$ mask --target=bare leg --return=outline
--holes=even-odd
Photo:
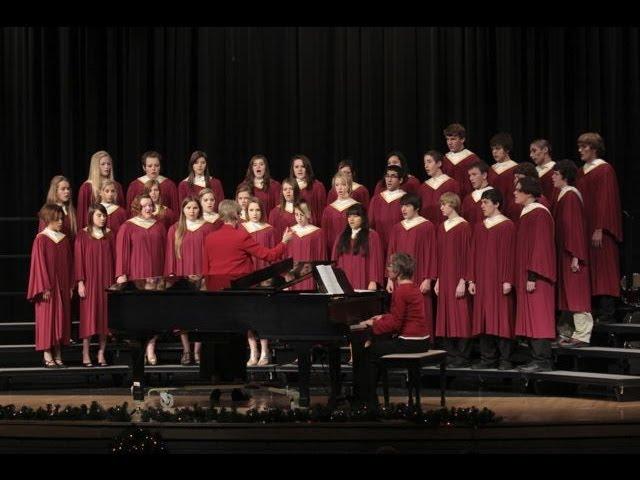
[[[49,350],[44,350],[43,353],[43,359],[45,366],[53,366],[54,364],[53,359],[52,352],[49,348]]]
[[[154,336],[147,344],[146,352],[146,356],[149,364],[152,365],[157,365],[157,358],[155,353],[155,349],[156,343],[158,336]]]
[[[202,342],[195,342],[194,345],[194,359],[196,364],[200,364],[200,356],[201,352]]]
[[[56,345],[53,349],[54,360],[56,364],[60,366],[64,365],[61,356],[61,347],[60,345]]]
[[[88,366],[91,364],[90,351],[90,338],[85,338],[81,340],[83,344],[82,353],[83,359],[82,361],[83,365]]]
[[[271,358],[269,348],[269,343],[268,339],[260,339],[261,351],[260,360],[259,358],[258,364],[259,366],[263,366],[267,365],[271,362]]]
[[[104,366],[106,366],[107,363],[105,357],[105,353],[107,337],[106,335],[100,335],[99,338],[99,342],[98,361],[99,365]]]
[[[257,365],[258,361],[258,349],[255,334],[253,331],[249,330],[247,333],[248,341],[250,348],[250,358],[247,363],[247,366],[253,366]]]
[[[189,337],[187,332],[183,332],[180,334],[181,344],[182,342],[183,352],[182,357],[180,363],[183,365],[187,365],[191,364],[191,357],[190,348]]]

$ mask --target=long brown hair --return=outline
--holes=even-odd
[[[255,188],[254,183],[255,177],[253,171],[253,161],[260,159],[264,161],[265,167],[264,181],[262,191],[268,192],[271,180],[269,166],[266,156],[259,154],[251,157],[248,166],[244,181],[243,183],[247,183],[249,185],[253,188]]]
[[[191,202],[195,202],[199,208],[198,218],[202,218],[203,214],[203,210],[197,198],[193,196],[185,197],[181,204],[180,217],[177,223],[177,227],[175,233],[175,238],[174,249],[177,260],[182,258],[181,251],[182,244],[187,227],[186,220],[186,216],[184,212],[184,208]]]
[[[77,232],[77,225],[76,214],[73,202],[73,197],[71,187],[71,182],[67,178],[62,175],[56,175],[51,180],[49,189],[47,194],[46,203],[51,204],[58,204],[57,189],[59,184],[64,181],[69,183],[71,194],[68,201],[64,205],[67,210],[67,216],[69,216],[71,232],[74,236]]]
[[[150,179],[144,183],[144,193],[150,196],[150,191],[155,184],[158,188],[159,192],[158,198],[158,202],[154,202],[154,210],[156,205],[160,207],[161,211],[163,206],[162,201],[162,195],[160,189],[160,184],[157,180],[153,179]]]
[[[102,204],[98,203],[94,203],[89,206],[88,212],[87,225],[86,229],[90,236],[93,237],[93,228],[95,225],[93,222],[93,216],[96,211],[100,211],[102,213],[108,218],[107,210]],[[107,234],[106,222],[104,227],[96,227],[101,229],[104,236]]]
[[[285,183],[290,185],[293,187],[294,193],[293,203],[294,205],[299,202],[300,198],[300,189],[296,180],[290,177],[283,179],[281,186],[280,198],[279,209],[284,210],[286,205],[286,201],[283,193],[282,192],[282,188],[284,188]]]
[[[293,166],[294,162],[298,159],[302,161],[305,168],[305,180],[308,185],[304,188],[309,190],[313,188],[313,185],[315,178],[311,162],[309,158],[302,154],[298,154],[291,157],[290,170],[290,177],[294,179],[296,178],[294,172]]]
[[[114,180],[113,165],[113,161],[109,153],[103,150],[94,153],[91,158],[88,177],[87,180],[91,183],[92,193],[92,203],[95,203],[99,201],[99,195],[102,185],[103,180],[100,171],[100,160],[105,157],[109,157],[111,160],[111,171],[108,179],[112,181]]]
[[[209,182],[211,178],[209,171],[209,164],[207,155],[204,151],[196,150],[191,154],[188,167],[189,173],[187,178],[187,182],[189,185],[189,187],[193,187],[195,179],[195,174],[193,168],[193,166],[199,158],[204,158],[206,162],[206,165],[204,173],[205,181],[205,185],[209,185]]]

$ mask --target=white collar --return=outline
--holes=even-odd
[[[608,163],[602,159],[596,159],[591,162],[588,162],[584,164],[583,169],[584,174],[586,174],[590,172],[599,166]]]
[[[108,215],[110,215],[116,211],[119,207],[119,205],[115,204],[111,204],[102,202],[101,204],[105,207],[106,210]]]
[[[138,180],[144,184],[145,183],[150,180],[152,180],[148,175],[144,175],[144,176],[138,178]],[[167,178],[161,175],[160,175],[154,180],[157,180],[159,184],[160,183],[164,182],[166,179]]]
[[[348,197],[350,198],[344,199],[338,199],[331,204],[331,208],[332,207],[340,212],[344,211],[344,210],[358,202],[352,198]]]
[[[137,216],[128,220],[128,222],[130,222],[138,226],[143,228],[148,229],[153,226],[156,222],[156,219],[152,218],[148,219],[145,219]]]
[[[510,159],[511,160],[509,160],[505,162],[498,162],[493,164],[492,167],[495,173],[499,175],[505,172],[505,171],[518,165],[518,163]]]
[[[480,189],[474,190],[471,193],[473,199],[475,203],[479,202],[481,199],[482,194],[486,191],[489,190],[493,189],[493,187],[489,185],[488,186]]]
[[[458,152],[451,152],[451,151],[446,154],[446,157],[455,165],[456,165],[466,158],[473,153],[469,150],[465,148],[465,149],[462,150]]]
[[[540,208],[546,211],[550,214],[549,210],[543,205],[537,202],[532,202],[524,207],[521,212],[520,217],[522,217],[527,214],[536,209]]]
[[[451,178],[447,175],[443,173],[437,177],[432,177],[426,181],[424,183],[433,189],[436,190],[443,184]]]
[[[419,215],[417,215],[417,216],[410,220],[402,220],[401,223],[405,230],[408,230],[421,224],[428,221],[427,219]]]
[[[487,229],[489,229],[507,220],[509,220],[507,217],[502,214],[499,214],[492,217],[485,218],[483,221],[484,225]]]
[[[102,239],[104,236],[103,230],[98,228],[94,226],[93,225],[91,233],[86,230],[87,229],[89,228],[87,226],[85,229],[89,235],[94,238],[98,239]]]
[[[198,230],[205,223],[204,219],[199,219],[195,221],[190,220],[186,218],[186,227],[190,232],[194,232]]]
[[[299,187],[301,190],[307,187],[308,183],[307,181],[303,179],[298,179],[296,176],[296,182],[297,182]]]
[[[214,223],[220,218],[219,214],[215,213],[213,213],[203,212],[203,219],[208,222],[210,223]]]
[[[57,244],[58,243],[64,239],[66,235],[64,233],[55,231],[50,229],[47,227],[41,231],[40,234],[44,234],[52,240]]]
[[[381,192],[380,193],[380,194],[384,200],[388,203],[392,203],[392,202],[397,200],[406,194],[406,193],[403,189],[398,189],[394,191],[385,190]]]
[[[457,217],[453,219],[448,219],[444,222],[443,223],[444,228],[446,232],[450,231],[453,228],[462,223],[466,223],[466,220],[462,217]]]
[[[549,162],[541,166],[537,166],[535,167],[538,172],[539,177],[541,177],[548,173],[550,171],[551,171],[556,162],[553,161],[549,161]]]
[[[293,202],[286,201],[284,210],[290,213],[294,213],[294,206]]]
[[[65,216],[69,215],[68,214],[68,211],[66,205],[58,203],[58,204],[62,209]]]
[[[308,224],[304,227],[302,227],[298,224],[295,225],[291,227],[291,228],[295,234],[299,237],[303,237],[312,233],[319,229],[320,228],[316,226],[311,224]]]
[[[583,199],[582,195],[578,189],[576,187],[568,185],[565,185],[560,191],[557,198],[558,202],[567,192],[572,191],[577,194],[578,197],[583,204]]]
[[[194,179],[193,183],[198,186],[204,188],[207,186],[205,176],[203,175],[194,175]]]
[[[356,229],[352,229],[351,232],[351,239],[356,239],[358,234],[362,229],[363,228],[358,228]]]
[[[356,182],[353,182],[352,180],[352,193],[359,188],[363,186],[362,185]]]
[[[252,233],[263,230],[271,226],[267,223],[248,221],[241,224],[246,229],[248,233]]]

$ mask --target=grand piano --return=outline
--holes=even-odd
[[[145,392],[144,377],[144,361],[145,345],[152,335],[168,333],[178,328],[189,331],[191,336],[202,341],[201,375],[206,377],[210,375],[205,357],[211,350],[211,341],[226,334],[244,334],[250,329],[257,331],[261,338],[284,341],[296,349],[299,375],[299,406],[310,406],[309,384],[312,348],[319,344],[327,346],[331,388],[330,402],[335,402],[340,392],[340,346],[349,334],[349,326],[383,312],[386,293],[379,291],[354,291],[342,271],[332,266],[330,262],[295,262],[290,258],[231,282],[230,286],[220,288],[225,282],[215,276],[197,277],[157,277],[130,281],[114,285],[107,290],[110,329],[120,337],[131,342],[132,395],[135,400],[143,400]],[[318,291],[295,291],[288,288],[312,275],[318,286]]]

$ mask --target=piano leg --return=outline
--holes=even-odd
[[[353,381],[353,396],[356,404],[364,404],[367,400],[367,393],[362,389],[367,384],[366,379],[362,376],[367,374],[366,366],[363,364],[365,360],[365,350],[364,346],[368,336],[365,334],[351,334],[351,341],[353,361],[352,373]]]
[[[329,408],[335,408],[337,405],[337,401],[341,394],[341,365],[340,350],[338,346],[333,345],[328,347],[328,352],[329,370],[331,385],[331,391],[328,403]]]
[[[144,360],[146,345],[146,340],[139,340],[131,343],[131,353],[132,391],[133,400],[138,401],[144,401],[145,390],[144,381]]]
[[[310,390],[309,385],[310,381],[311,361],[311,352],[312,344],[307,343],[296,344],[296,348],[298,363],[298,369],[299,377],[298,381],[299,397],[299,407],[310,407]]]

